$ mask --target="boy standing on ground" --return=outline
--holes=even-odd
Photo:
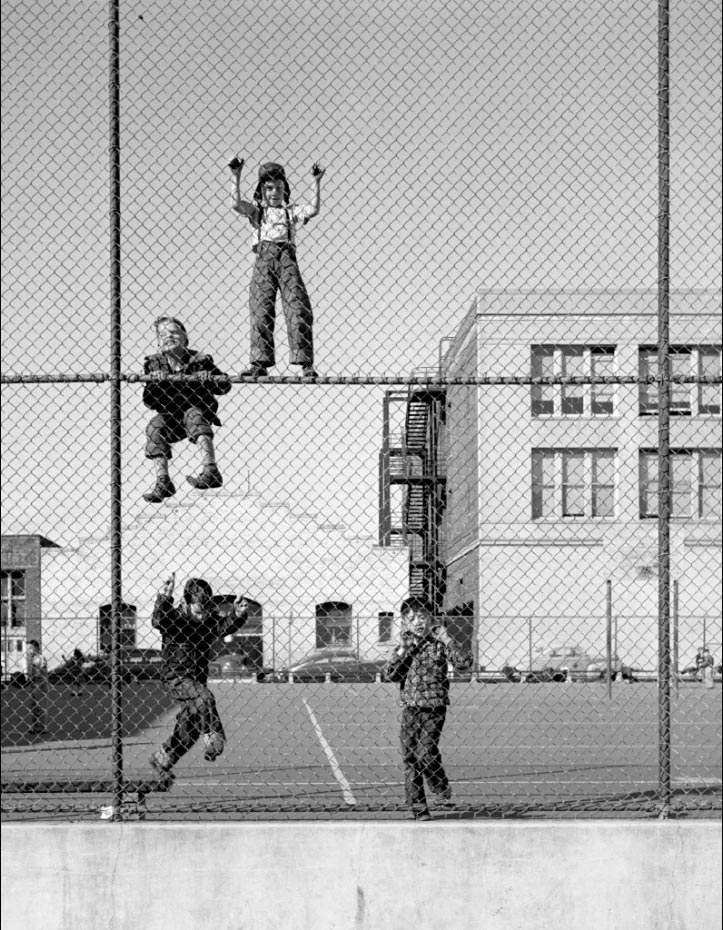
[[[454,643],[443,624],[434,622],[429,606],[421,599],[409,598],[401,603],[402,632],[400,640],[383,672],[383,680],[400,683],[400,703],[402,707],[401,737],[406,801],[416,820],[431,820],[424,785],[425,778],[431,791],[430,801],[434,807],[451,807],[451,789],[442,761],[439,744],[449,702],[448,662],[458,671],[468,670],[472,664],[472,657]]]
[[[29,735],[42,735],[45,731],[45,723],[48,687],[48,679],[47,662],[42,654],[40,644],[38,640],[33,639],[28,641],[26,655],[27,683],[30,699],[30,709],[31,719],[29,731]]]
[[[162,633],[162,677],[172,697],[182,705],[172,734],[150,758],[151,766],[160,777],[167,778],[176,762],[191,749],[200,736],[203,740],[205,760],[213,761],[224,751],[226,737],[213,694],[207,687],[209,659],[212,647],[219,638],[235,632],[243,626],[248,616],[248,603],[241,595],[234,600],[232,616],[225,617],[216,609],[210,584],[203,579],[190,578],[184,587],[183,604],[177,608],[173,604],[174,574],[164,584],[156,598],[151,624]]]
[[[276,294],[280,291],[283,311],[286,319],[291,364],[302,366],[303,377],[314,377],[313,320],[311,304],[296,258],[296,226],[305,224],[320,213],[320,189],[325,170],[315,163],[311,171],[315,184],[315,195],[313,204],[290,204],[290,189],[283,166],[276,163],[265,163],[259,169],[259,178],[252,203],[240,199],[240,177],[244,162],[236,157],[230,164],[234,180],[234,210],[249,219],[254,231],[256,258],[250,288],[251,347],[249,368],[240,374],[248,376],[264,376],[275,363],[274,327]]]
[[[215,365],[211,356],[189,349],[186,329],[180,321],[171,317],[160,317],[155,322],[159,352],[144,359],[144,374],[152,376],[154,380],[145,384],[143,394],[144,405],[157,412],[147,425],[146,457],[155,460],[156,480],[154,487],[142,496],[147,502],[158,503],[175,494],[175,487],[169,475],[169,461],[172,455],[171,445],[185,438],[200,447],[203,458],[202,471],[196,476],[188,476],[187,481],[195,488],[201,490],[221,487],[222,477],[216,463],[212,427],[221,425],[217,415],[218,403],[215,396],[229,393],[232,384]],[[170,381],[167,376],[175,373],[193,375],[193,381]],[[215,376],[223,376],[223,380],[215,380]]]

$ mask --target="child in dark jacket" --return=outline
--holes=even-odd
[[[218,638],[235,632],[244,625],[248,614],[248,602],[240,596],[233,602],[233,616],[225,617],[216,610],[211,587],[204,579],[189,579],[185,585],[182,605],[176,609],[173,602],[175,578],[173,574],[165,583],[157,596],[151,624],[162,633],[162,677],[172,697],[182,705],[172,734],[151,757],[151,766],[161,778],[167,778],[176,762],[192,748],[199,736],[203,738],[205,759],[212,762],[223,752],[226,738],[213,695],[207,686],[210,651]]]
[[[400,640],[384,670],[383,680],[400,683],[400,703],[402,707],[401,738],[406,800],[416,820],[431,820],[424,785],[425,778],[431,791],[432,806],[447,807],[452,806],[450,785],[442,761],[439,745],[449,703],[448,662],[458,671],[469,669],[472,664],[471,656],[455,644],[442,624],[435,624],[429,606],[419,598],[409,598],[401,603],[402,631]]]
[[[147,502],[158,503],[175,494],[175,487],[169,475],[169,461],[172,454],[171,445],[185,438],[200,447],[203,458],[203,468],[198,476],[189,476],[186,481],[199,490],[221,487],[223,481],[215,459],[213,426],[220,425],[216,395],[228,394],[232,384],[215,365],[211,356],[189,349],[186,329],[180,321],[170,317],[160,317],[155,322],[160,352],[145,358],[144,374],[152,376],[154,380],[144,384],[143,403],[157,413],[147,425],[146,457],[154,460],[156,469],[156,484],[143,497]],[[193,375],[193,381],[171,381],[168,376],[175,373]],[[224,377],[216,381],[216,376]]]

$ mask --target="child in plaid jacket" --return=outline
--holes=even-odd
[[[384,670],[383,676],[386,681],[399,682],[402,711],[401,736],[406,801],[416,820],[431,820],[424,788],[425,778],[430,788],[433,807],[451,807],[451,788],[442,761],[439,745],[449,703],[449,663],[458,671],[468,670],[472,664],[471,656],[452,641],[444,625],[434,623],[431,611],[425,602],[415,597],[403,601],[400,609],[403,627],[400,641]]]

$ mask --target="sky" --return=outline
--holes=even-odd
[[[259,164],[272,159],[285,165],[295,201],[312,197],[311,164],[324,165],[321,214],[299,233],[299,261],[315,310],[316,368],[329,375],[403,376],[437,363],[439,341],[453,334],[479,288],[654,288],[657,275],[657,2],[607,2],[372,0],[312,0],[121,2],[121,8],[120,87],[123,372],[140,373],[143,357],[155,350],[153,319],[166,312],[185,320],[193,346],[211,353],[221,368],[235,374],[248,363],[248,288],[252,267],[250,226],[231,210],[230,157],[245,158],[242,191],[251,197]],[[109,165],[107,4],[97,2],[10,2],[2,3],[3,129],[3,370],[6,375],[106,372],[109,364]],[[223,401],[218,453],[232,483],[295,502],[371,536],[376,532],[376,463],[380,441],[382,389],[332,386],[239,386]],[[40,532],[63,544],[107,530],[108,466],[107,384],[4,386],[4,532]],[[676,287],[718,287],[720,244],[720,7],[714,0],[672,0],[671,5],[671,284]],[[123,388],[124,515],[132,520],[150,475],[142,454],[145,419],[138,384]],[[279,312],[276,374],[291,374],[283,322]],[[193,458],[181,450],[179,469]]]

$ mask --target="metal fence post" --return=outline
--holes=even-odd
[[[671,371],[669,333],[669,307],[670,285],[669,258],[670,208],[670,138],[669,113],[669,0],[659,0],[658,9],[658,366],[659,380],[658,403],[658,552],[659,567],[658,588],[658,642],[659,786],[662,818],[669,816],[671,797],[670,659],[670,523],[671,501],[670,466],[670,427]]]
[[[110,347],[110,491],[111,651],[112,751],[113,805],[112,820],[122,820],[123,779],[122,706],[120,656],[119,652],[121,629],[122,595],[121,574],[121,315],[120,160],[120,76],[119,47],[120,43],[119,0],[109,0],[109,133],[110,177]]]

